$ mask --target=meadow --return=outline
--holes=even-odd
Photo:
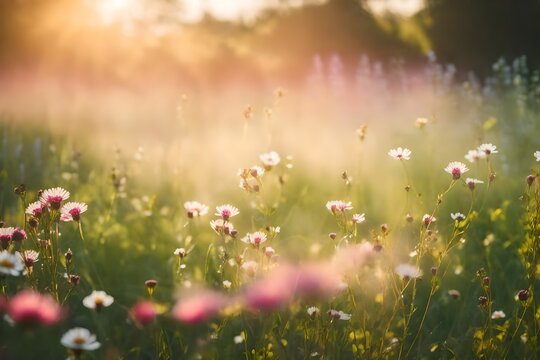
[[[540,73],[527,68],[524,58],[494,64],[491,76],[482,81],[430,58],[421,69],[406,71],[397,64],[383,66],[363,57],[351,77],[336,57],[315,59],[310,76],[303,85],[265,84],[254,89],[244,84],[201,89],[154,88],[127,90],[120,86],[103,89],[89,88],[42,79],[22,87],[5,85],[0,96],[0,245],[1,292],[0,359],[72,358],[97,359],[533,359],[539,353],[540,311],[536,300],[540,230],[540,142]]]

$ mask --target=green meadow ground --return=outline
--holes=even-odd
[[[60,223],[56,271],[48,272],[44,253],[34,268],[36,282],[23,275],[2,278],[3,294],[9,299],[25,287],[53,294],[66,310],[61,321],[49,327],[24,327],[4,321],[0,324],[0,358],[66,358],[69,352],[59,343],[63,333],[75,326],[85,327],[95,334],[102,347],[82,354],[87,359],[220,358],[338,359],[405,358],[534,358],[539,352],[540,310],[537,311],[540,183],[536,179],[528,186],[526,177],[539,171],[533,153],[540,149],[539,75],[513,68],[509,83],[496,71],[489,91],[460,81],[442,88],[434,82],[424,93],[437,92],[437,101],[414,100],[414,94],[397,103],[391,90],[379,92],[378,108],[356,120],[357,113],[329,95],[291,90],[264,110],[262,104],[253,118],[242,106],[229,105],[226,111],[239,114],[239,121],[210,120],[229,100],[201,95],[185,105],[185,111],[160,131],[168,145],[147,141],[144,152],[133,145],[144,138],[145,123],[136,124],[143,135],[114,150],[117,140],[108,141],[103,125],[96,131],[75,115],[65,115],[52,127],[50,118],[42,122],[38,111],[31,115],[4,110],[0,130],[0,216],[7,226],[25,227],[29,235],[25,248],[34,247],[32,240],[52,233],[30,231],[23,209],[37,198],[38,190],[60,186],[71,193],[70,200],[88,203],[88,211],[81,216],[84,241],[75,222]],[[239,254],[260,264],[256,279],[282,263],[328,262],[340,248],[363,241],[383,248],[341,278],[349,287],[330,294],[292,297],[283,305],[270,310],[247,309],[240,300],[256,280],[245,276],[235,260]],[[212,316],[196,325],[177,320],[173,310],[175,304],[198,294],[203,287],[223,293],[230,301]],[[280,152],[282,162],[263,176],[259,193],[248,193],[238,187],[237,168],[260,164],[259,154],[272,150]],[[229,203],[239,208],[241,214],[231,219],[239,233],[236,239],[226,241],[209,226],[216,206]],[[128,311],[139,300],[149,298],[144,282],[150,278],[159,281],[152,298],[160,315],[148,326],[136,326]],[[274,247],[279,260],[265,260],[260,251],[239,241],[247,232],[268,232],[267,227],[281,227],[281,232],[266,244]],[[83,306],[82,300],[94,290],[103,290],[114,297],[114,303],[98,313]],[[462,156],[483,143],[494,143],[499,152],[472,164]],[[61,255],[70,248],[74,253],[72,273],[81,275],[81,283],[73,288],[63,279],[65,261]],[[189,220],[182,204],[193,199],[209,205],[209,214]],[[329,200],[351,201],[354,208],[342,219],[324,207]],[[470,170],[456,182],[443,170],[451,160],[466,163]],[[404,280],[393,269],[404,262],[420,268],[423,276]],[[413,150],[410,161],[392,160],[387,151],[399,146]],[[351,315],[350,320],[334,319],[326,313],[333,308]],[[472,192],[463,181],[467,176],[485,181]],[[350,223],[351,213],[366,213],[366,221],[355,226]],[[181,270],[174,249],[183,247],[188,251]],[[415,119],[425,113],[430,120],[424,128],[415,127]],[[423,214],[432,214],[438,219],[427,228],[422,223]],[[242,93],[242,102],[264,104],[265,94],[254,100]],[[12,189],[23,182],[28,190],[22,199]],[[525,288],[529,293],[527,301],[514,300],[517,293]],[[306,311],[311,305],[320,308],[320,314],[310,318]],[[450,213],[465,213],[466,221],[453,221]],[[504,319],[490,319],[495,310],[505,311]],[[355,130],[366,123],[365,139],[361,139]],[[113,136],[123,137],[122,127],[112,127]],[[223,289],[222,280],[232,280],[231,289]],[[58,279],[58,288],[51,291],[52,277]],[[479,305],[480,296],[487,296],[486,304]],[[57,130],[69,122],[67,133]],[[205,101],[216,108],[207,111]]]

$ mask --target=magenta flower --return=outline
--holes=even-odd
[[[35,201],[37,202],[30,203],[27,207],[25,211],[26,214],[31,215],[37,218],[41,217],[42,213],[46,210],[47,206],[47,204],[40,201]]]
[[[48,205],[51,208],[56,210],[60,209],[62,201],[64,201],[68,199],[70,195],[69,191],[59,187],[48,189],[42,192],[40,199],[41,202]]]
[[[52,325],[60,321],[62,316],[62,311],[61,306],[50,297],[31,290],[23,290],[15,295],[8,304],[8,315],[15,323],[27,326],[41,325],[48,326]]]
[[[203,322],[218,314],[218,312],[224,308],[227,303],[226,298],[220,293],[208,290],[206,290],[179,300],[176,304],[172,312],[173,318],[180,322],[192,325]]]
[[[461,175],[468,171],[469,170],[464,163],[458,162],[454,161],[456,162],[450,162],[446,168],[444,169],[447,173],[452,174],[454,180],[456,180],[460,179]]]
[[[141,301],[136,304],[130,309],[130,314],[136,323],[140,325],[145,326],[153,322],[157,315],[156,307],[152,302],[148,301]]]
[[[216,207],[216,211],[215,215],[218,216],[223,217],[221,218],[225,221],[229,220],[229,218],[235,216],[239,214],[239,210],[235,207],[229,204],[225,204],[227,205],[223,205]]]
[[[80,221],[80,215],[85,212],[86,212],[88,207],[85,203],[79,202],[67,202],[61,209],[61,213],[60,220],[68,222],[69,221]]]

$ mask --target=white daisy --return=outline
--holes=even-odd
[[[352,218],[352,222],[355,224],[359,224],[364,222],[365,220],[365,214],[363,213],[361,214],[353,214]]]
[[[534,154],[533,154],[537,162],[540,161],[540,151],[535,151]]]
[[[505,313],[501,310],[497,310],[492,313],[491,318],[496,320],[497,319],[502,319],[506,317]]]
[[[0,251],[0,274],[10,275],[14,276],[18,276],[24,269],[24,264],[20,257],[10,253],[6,250]]]
[[[259,158],[263,164],[263,165],[266,170],[270,170],[272,167],[276,166],[280,163],[281,159],[278,153],[274,151],[269,152],[261,154]]]
[[[494,154],[498,153],[498,149],[497,151],[496,146],[490,143],[484,143],[479,146],[478,149],[479,152],[482,152],[487,156],[491,155],[489,154]]]
[[[66,347],[73,350],[83,350],[90,351],[98,349],[102,345],[96,341],[96,336],[92,334],[89,330],[84,328],[76,327],[68,331],[62,336],[61,340],[61,344]]]
[[[450,215],[453,220],[461,221],[465,220],[466,216],[463,214],[459,212],[455,213],[451,213],[451,215]]]
[[[396,266],[394,270],[399,275],[403,278],[407,280],[414,278],[418,278],[422,276],[422,271],[416,267],[412,265],[405,263]]]
[[[409,149],[399,147],[395,149],[391,149],[388,153],[388,155],[397,160],[410,160],[410,157],[412,153]]]
[[[481,159],[486,158],[486,156],[485,152],[480,152],[479,150],[475,149],[471,150],[469,150],[467,154],[464,156],[466,160],[467,160],[472,163],[473,163]]]
[[[101,310],[101,308],[110,306],[114,302],[114,298],[103,291],[98,291],[94,290],[92,293],[83,299],[83,305],[89,309],[93,309],[97,311]]]

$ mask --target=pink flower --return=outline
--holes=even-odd
[[[222,309],[223,309],[227,302],[225,297],[221,294],[210,290],[206,290],[201,292],[179,300],[174,307],[172,314],[175,320],[192,325],[203,322],[216,315]]]
[[[228,222],[225,221],[221,219],[216,219],[218,220],[214,220],[210,221],[210,225],[215,232],[220,235],[224,235],[222,234],[228,235],[235,236],[236,232],[232,223]]]
[[[39,253],[33,250],[25,250],[25,251],[16,253],[19,257],[24,263],[26,267],[30,270],[37,261],[38,261]]]
[[[466,165],[460,162],[450,162],[446,168],[444,169],[447,173],[452,174],[454,180],[456,180],[460,179],[461,175],[469,170],[466,166]]]
[[[47,189],[42,192],[40,199],[41,202],[56,210],[60,209],[62,201],[68,200],[70,193],[64,189],[59,187],[55,188]]]
[[[373,245],[367,242],[359,244],[350,245],[340,248],[335,255],[332,262],[334,269],[341,274],[345,275],[356,271],[367,262],[369,258],[373,256],[375,252]]]
[[[231,205],[227,204],[216,207],[216,211],[215,215],[217,216],[221,216],[223,220],[227,221],[231,217],[235,216],[239,214],[239,210],[235,207]]]
[[[87,204],[80,202],[68,202],[62,207],[61,211],[61,215],[60,219],[67,222],[70,221],[80,221],[80,215],[87,211]]]
[[[351,210],[353,208],[351,202],[347,202],[339,200],[333,200],[335,201],[331,201],[327,202],[326,206],[329,211],[334,215],[338,212],[343,212],[347,210]]]
[[[247,244],[250,244],[256,247],[263,243],[267,240],[267,235],[263,232],[257,231],[259,232],[249,233],[243,238],[240,240]]]
[[[26,213],[27,214],[39,218],[43,212],[44,211],[45,211],[47,207],[46,203],[44,203],[40,201],[36,201],[28,205],[25,211]]]
[[[6,228],[0,228],[0,245],[1,243],[3,249],[7,249],[9,246],[10,241],[11,243],[13,231],[16,230],[12,227],[8,227]]]
[[[205,205],[197,201],[189,201],[184,203],[184,207],[187,212],[187,214],[188,218],[192,218],[202,216],[207,214],[208,212],[208,206]]]
[[[27,235],[25,231],[19,228],[15,228],[12,233],[11,236],[12,241],[16,241],[17,242],[22,241],[27,239]]]
[[[434,222],[436,222],[437,219],[433,216],[428,214],[425,214],[423,217],[423,222],[426,227],[431,223]]]
[[[59,322],[62,316],[62,310],[59,304],[54,301],[50,296],[40,294],[31,290],[23,290],[15,295],[8,304],[8,315],[15,323],[27,326],[38,325],[42,325],[49,326]]]
[[[295,278],[295,271],[293,268],[286,266],[282,266],[274,271],[270,276],[251,285],[246,291],[242,299],[249,308],[257,310],[270,310],[282,307],[289,303],[292,299],[295,291],[294,287],[295,283],[290,281]]]
[[[145,326],[153,322],[157,315],[156,307],[152,302],[148,301],[140,301],[130,309],[130,314],[133,319],[140,325]]]

